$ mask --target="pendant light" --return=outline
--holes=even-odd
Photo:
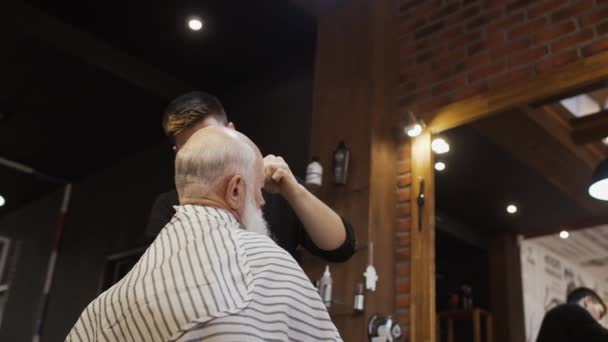
[[[608,157],[598,165],[593,173],[592,177],[592,181],[588,191],[591,196],[599,200],[608,201]]]

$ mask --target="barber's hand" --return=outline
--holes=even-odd
[[[264,168],[266,176],[265,181],[264,190],[270,193],[279,193],[285,197],[293,190],[296,189],[299,184],[293,175],[289,167],[283,158],[279,156],[269,155],[264,158]]]

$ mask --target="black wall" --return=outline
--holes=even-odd
[[[156,195],[172,187],[173,155],[168,145],[162,143],[138,154],[74,185],[72,200],[66,222],[64,242],[59,257],[50,299],[42,342],[62,341],[83,309],[96,295],[106,256],[113,253],[141,245],[144,240],[144,230],[151,205]],[[238,129],[248,135],[257,143],[264,154],[271,153],[284,156],[296,174],[302,176],[308,157],[312,87],[312,69],[301,68],[272,81],[254,82],[242,86],[230,95],[222,99]],[[30,341],[34,331],[34,322],[53,241],[62,192],[58,191],[0,219],[0,235],[24,241],[0,333],[0,341]]]

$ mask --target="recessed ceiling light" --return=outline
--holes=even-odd
[[[608,146],[608,137],[606,137],[601,140],[604,145]]]
[[[506,211],[510,214],[515,214],[518,210],[517,206],[513,205],[515,204],[511,204],[507,206]]]
[[[0,207],[4,206],[4,205],[6,202],[3,196],[0,195]]]
[[[189,28],[194,31],[198,31],[202,29],[203,25],[203,23],[201,19],[197,18],[191,18],[190,20],[189,18],[188,24]]]
[[[569,237],[569,233],[568,232],[564,230],[565,231],[561,231],[559,235],[561,237],[559,238],[566,239]]]
[[[442,162],[436,162],[435,165],[435,170],[440,171],[441,171],[445,170],[446,166],[446,164]]]
[[[442,154],[446,153],[450,151],[450,147],[448,143],[442,138],[437,138],[435,139],[434,139],[431,146],[433,151],[438,154]]]

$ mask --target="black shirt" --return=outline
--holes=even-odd
[[[542,322],[540,330],[536,342],[608,342],[608,330],[604,328],[583,308],[576,304],[563,304],[554,308],[547,312]]]
[[[266,203],[263,210],[264,216],[268,223],[270,232],[276,243],[292,255],[295,259],[299,261],[299,256],[296,249],[300,245],[306,248],[311,253],[331,262],[340,262],[348,260],[354,253],[356,244],[355,237],[352,226],[341,217],[346,231],[346,238],[343,244],[335,250],[329,251],[325,251],[316,246],[307,233],[302,224],[291,207],[283,197],[277,194],[264,193],[264,198]],[[158,196],[151,211],[146,233],[151,237],[155,237],[160,231],[171,219],[175,213],[173,206],[179,205],[178,195],[176,189]]]

